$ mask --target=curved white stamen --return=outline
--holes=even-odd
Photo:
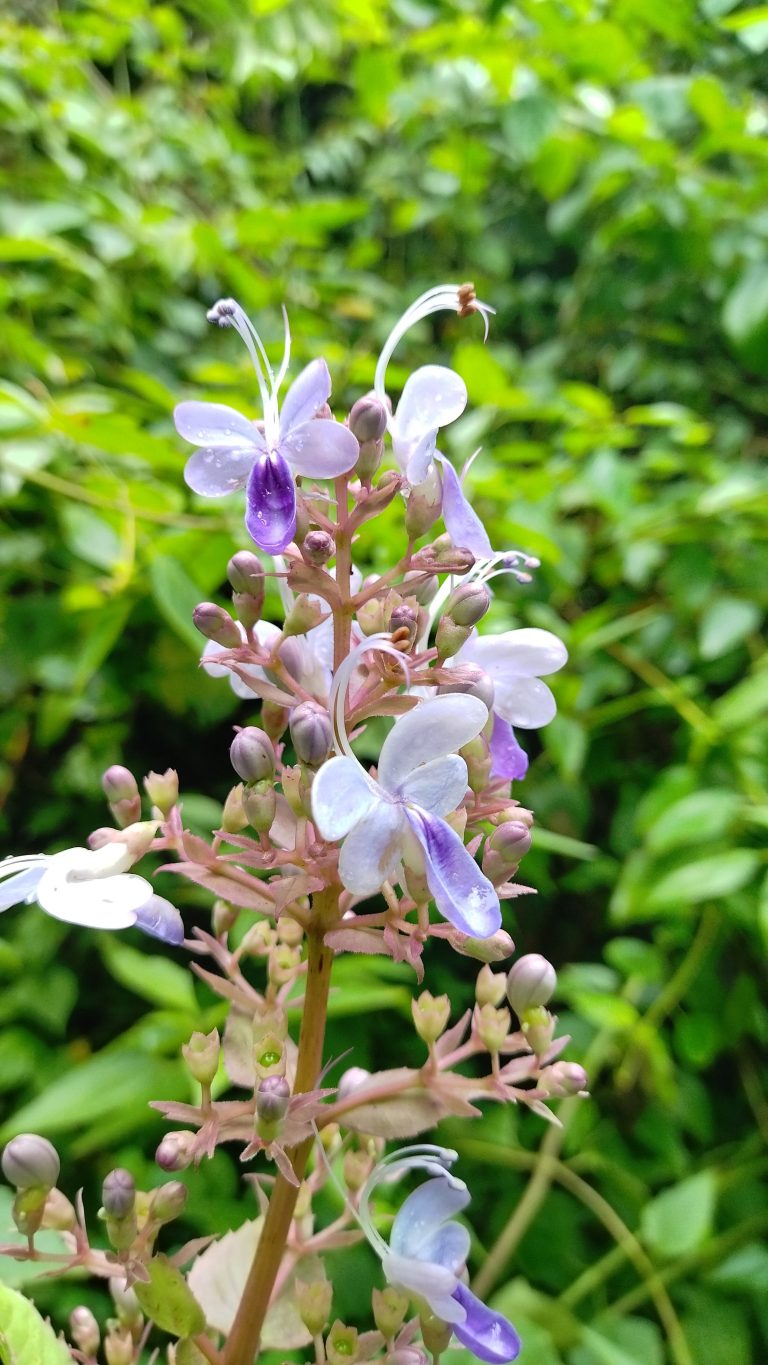
[[[273,381],[273,392],[276,397],[282,384],[288,369],[290,361],[291,345],[291,339],[288,315],[285,305],[281,305],[284,324],[284,349],[283,358],[277,375]]]
[[[365,771],[351,748],[345,725],[345,713],[348,691],[352,676],[362,655],[373,650],[387,653],[397,660],[404,671],[406,686],[410,683],[409,671],[401,652],[392,645],[389,634],[379,633],[367,637],[351,650],[335,673],[329,695],[329,708],[334,734],[334,743],[337,754],[352,758]],[[371,781],[366,772],[366,778]]]
[[[262,404],[267,442],[272,446],[278,435],[278,418],[277,391],[287,368],[288,358],[286,354],[287,341],[280,373],[280,379],[277,383],[268,356],[260,335],[243,309],[234,299],[218,300],[208,314],[209,320],[216,321],[221,325],[234,327],[247,349],[254,368]],[[287,316],[284,309],[285,326],[287,331]]]
[[[377,1163],[361,1190],[359,1201],[358,1220],[370,1243],[381,1257],[389,1255],[390,1248],[375,1228],[370,1211],[370,1200],[374,1191],[383,1181],[396,1178],[408,1170],[422,1169],[433,1175],[442,1175],[454,1185],[466,1188],[465,1183],[451,1174],[449,1168],[458,1158],[458,1154],[453,1150],[430,1144],[418,1144],[390,1153]]]
[[[443,311],[459,312],[461,308],[460,286],[455,284],[444,284],[432,288],[421,295],[412,303],[395,325],[385,342],[377,362],[374,380],[374,391],[383,402],[386,395],[385,382],[387,366],[398,343],[407,332],[421,320],[436,312]],[[475,299],[472,308],[484,318],[484,339],[487,339],[489,327],[488,315],[496,312],[491,306]]]
[[[40,854],[24,855],[7,857],[0,862],[0,878],[4,878],[10,875],[25,871],[49,860],[49,855]]]

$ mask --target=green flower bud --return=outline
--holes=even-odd
[[[244,791],[242,782],[231,789],[225,801],[222,814],[221,824],[224,831],[230,833],[238,833],[248,825],[248,818],[245,813],[243,797]]]
[[[272,779],[243,787],[242,799],[243,807],[247,822],[258,833],[268,833],[274,821],[277,807],[277,798]]]
[[[279,943],[270,952],[268,962],[268,976],[271,983],[278,986],[287,984],[295,978],[301,965],[301,955],[300,950],[284,943]]]
[[[409,1297],[392,1286],[388,1286],[382,1290],[372,1289],[372,1306],[375,1325],[388,1343],[399,1333],[405,1319],[409,1306]]]
[[[466,627],[474,627],[488,611],[491,601],[490,591],[484,583],[475,581],[461,584],[452,592],[445,606],[444,612],[458,625]]]
[[[301,553],[305,562],[315,567],[322,567],[336,554],[336,546],[333,536],[325,530],[315,530],[307,533],[301,545]]]
[[[151,771],[144,779],[144,787],[151,802],[166,818],[177,803],[179,795],[179,784],[178,775],[175,770],[168,768],[162,775]]]
[[[187,1044],[182,1046],[181,1051],[189,1072],[200,1085],[210,1087],[217,1073],[220,1055],[220,1039],[218,1030],[214,1028],[208,1035],[198,1031],[193,1032]]]
[[[194,625],[203,636],[227,649],[239,648],[243,642],[237,624],[223,608],[213,603],[202,603],[195,607],[192,617]]]
[[[275,755],[272,742],[262,730],[254,726],[247,726],[237,732],[230,746],[230,761],[237,774],[247,783],[255,783],[273,777],[275,769]]]
[[[358,609],[356,616],[356,620],[363,634],[367,636],[383,632],[385,628],[385,604],[380,598],[371,598]]]
[[[294,1285],[295,1302],[300,1318],[306,1329],[314,1337],[319,1336],[324,1331],[329,1319],[332,1300],[332,1286],[329,1280],[323,1279],[307,1281],[297,1278]]]
[[[277,921],[276,930],[278,941],[294,948],[299,947],[303,941],[304,931],[302,925],[288,914],[283,913]]]
[[[506,986],[506,975],[503,973],[495,974],[487,963],[482,968],[477,978],[476,987],[476,998],[478,1005],[483,1006],[487,1004],[498,1007],[504,997]]]
[[[492,1004],[487,1003],[478,1008],[476,1022],[477,1032],[483,1044],[490,1053],[498,1053],[509,1034],[511,1026],[511,1016],[509,1010],[505,1008],[496,1009]]]
[[[97,1354],[100,1343],[100,1331],[99,1326],[92,1312],[88,1307],[83,1305],[72,1310],[69,1320],[70,1336],[73,1344],[87,1357],[93,1357]]]
[[[419,605],[426,607],[430,604],[439,588],[439,581],[437,576],[410,571],[405,574],[402,587],[406,595],[414,597]]]
[[[271,701],[265,700],[262,705],[261,717],[262,727],[269,737],[275,742],[281,738],[288,724],[289,714],[288,710]]]
[[[443,662],[456,654],[468,640],[472,632],[472,627],[458,625],[450,616],[443,614],[439,621],[435,638],[435,645],[439,661]]]
[[[290,736],[299,762],[318,769],[329,756],[333,749],[333,730],[328,712],[317,703],[310,701],[300,704],[291,711],[289,723]]]
[[[373,1159],[368,1152],[358,1149],[351,1149],[345,1153],[343,1161],[343,1175],[346,1186],[351,1192],[356,1192],[362,1188],[369,1176],[373,1167]]]
[[[104,1352],[107,1365],[131,1365],[134,1360],[135,1351],[133,1338],[131,1332],[126,1328],[113,1328],[104,1339]]]
[[[283,1077],[285,1069],[285,1052],[283,1040],[273,1034],[267,1034],[256,1042],[254,1048],[254,1066],[257,1077],[262,1080],[272,1077]]]
[[[540,1057],[544,1056],[551,1045],[556,1025],[556,1018],[544,1006],[536,1006],[525,1012],[520,1018],[521,1028],[527,1042],[533,1052]]]
[[[71,1201],[57,1187],[48,1191],[43,1208],[41,1226],[47,1229],[72,1232],[76,1229],[78,1220],[76,1211]]]
[[[428,1045],[433,1045],[445,1030],[450,1016],[450,1001],[447,995],[435,997],[429,991],[425,991],[416,999],[412,1001],[412,1012],[415,1028],[421,1039]]]
[[[300,593],[295,599],[293,604],[286,616],[283,628],[283,633],[286,637],[305,634],[320,623],[325,613],[323,605],[316,599],[305,593]]]
[[[449,1344],[452,1334],[452,1327],[435,1316],[432,1312],[425,1308],[420,1314],[419,1318],[423,1343],[434,1360],[438,1360]]]
[[[232,593],[232,603],[236,616],[246,631],[250,630],[261,618],[262,605],[259,600],[245,593]]]
[[[424,482],[412,488],[405,500],[405,527],[410,540],[416,540],[428,532],[440,515],[442,507],[442,487],[438,474],[433,467]]]
[[[533,1008],[546,1005],[556,990],[557,978],[554,967],[541,954],[533,953],[523,956],[515,963],[508,974],[507,985],[507,996],[514,1011],[521,1020]]]
[[[471,790],[476,793],[482,792],[487,784],[489,779],[492,765],[492,757],[488,740],[485,735],[481,733],[458,751],[467,763],[468,783]]]
[[[150,1217],[157,1222],[167,1223],[179,1216],[183,1211],[188,1198],[188,1188],[180,1181],[171,1181],[165,1183],[151,1192],[150,1205]]]
[[[328,1365],[348,1365],[357,1360],[358,1346],[358,1331],[353,1327],[347,1327],[338,1320],[333,1325],[326,1341],[326,1352]]]
[[[240,913],[239,909],[223,899],[216,899],[212,911],[212,924],[214,935],[218,938],[229,933],[236,923]],[[244,818],[240,828],[244,827],[247,822]]]
[[[1,1163],[3,1173],[9,1184],[20,1190],[37,1189],[47,1191],[56,1185],[60,1172],[60,1161],[56,1150],[48,1140],[36,1134],[20,1134],[8,1142],[4,1149]]]

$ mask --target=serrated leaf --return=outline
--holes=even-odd
[[[148,1283],[137,1281],[134,1288],[141,1307],[147,1317],[163,1330],[180,1337],[189,1336],[202,1331],[205,1326],[205,1314],[181,1271],[170,1262],[166,1256],[159,1254],[151,1259],[147,1267],[150,1278]]]
[[[42,1318],[33,1304],[15,1290],[0,1283],[0,1362],[4,1365],[72,1365],[72,1359],[68,1348],[55,1334],[49,1323]]]

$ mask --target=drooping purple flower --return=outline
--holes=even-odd
[[[199,448],[186,464],[185,481],[195,492],[207,497],[218,497],[246,488],[246,528],[258,547],[270,553],[280,553],[294,538],[296,526],[296,494],[294,476],[303,475],[320,479],[333,478],[350,470],[357,460],[360,446],[350,430],[333,419],[316,415],[324,409],[331,392],[331,378],[324,359],[312,360],[289,388],[280,411],[277,395],[288,366],[290,343],[287,320],[283,361],[277,375],[273,373],[261,339],[243,310],[234,300],[220,300],[207,315],[222,326],[233,326],[246,344],[255,369],[263,407],[263,423],[256,424],[225,404],[189,401],[178,404],[173,415],[178,433]]]
[[[394,725],[383,743],[378,764],[378,779],[373,779],[356,759],[343,734],[340,755],[329,760],[319,769],[312,787],[313,822],[325,840],[343,840],[339,861],[339,875],[344,886],[357,895],[372,895],[397,873],[402,860],[411,857],[415,845],[421,852],[428,886],[440,914],[462,932],[477,938],[489,937],[501,927],[501,915],[498,894],[444,817],[459,806],[467,790],[467,764],[456,751],[478,735],[488,719],[488,708],[475,697],[455,694],[420,702]],[[331,700],[331,711],[359,654],[376,646],[372,637],[361,644],[338,671]]]
[[[379,1162],[360,1193],[359,1218],[367,1239],[380,1258],[387,1282],[424,1302],[435,1316],[451,1326],[455,1336],[476,1358],[491,1365],[510,1365],[520,1354],[521,1341],[513,1326],[503,1315],[487,1307],[459,1278],[465,1267],[470,1245],[469,1232],[453,1217],[470,1203],[470,1195],[464,1182],[449,1172],[458,1155],[454,1151],[427,1144],[404,1148]],[[430,1177],[405,1199],[394,1219],[388,1245],[374,1227],[370,1211],[371,1195],[379,1185],[414,1169],[426,1171]]]

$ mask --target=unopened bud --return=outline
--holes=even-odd
[[[151,802],[167,817],[173,807],[177,804],[179,795],[179,786],[178,773],[169,767],[162,775],[151,771],[144,779],[144,787]]]
[[[104,1353],[107,1365],[132,1365],[135,1354],[134,1342],[131,1332],[126,1328],[112,1328],[104,1339]]]
[[[304,931],[302,925],[288,914],[283,913],[278,920],[276,926],[277,937],[279,941],[293,948],[299,947],[303,941]],[[306,910],[309,910],[309,903],[307,898]],[[296,901],[292,905],[297,906]]]
[[[557,1020],[544,1006],[538,1006],[530,1009],[520,1016],[521,1028],[527,1042],[533,1052],[540,1057],[545,1055],[552,1043]]]
[[[429,1310],[425,1306],[419,1317],[422,1338],[425,1346],[433,1360],[438,1360],[449,1345],[453,1329],[450,1324],[446,1324]]]
[[[556,990],[557,980],[555,969],[549,961],[537,952],[523,956],[515,963],[508,974],[507,985],[507,996],[514,1011],[520,1019],[532,1009],[547,1004]]]
[[[140,1329],[143,1322],[142,1311],[134,1288],[121,1276],[111,1277],[108,1283],[110,1292],[115,1308],[118,1321],[120,1325],[126,1326],[133,1331]]]
[[[439,579],[433,575],[409,571],[404,578],[402,590],[406,595],[414,597],[419,605],[426,607],[430,604],[439,588]]]
[[[475,938],[465,934],[458,930],[452,930],[448,936],[448,940],[455,951],[462,955],[470,957],[482,962],[489,963],[499,962],[509,958],[514,951],[514,943],[507,931],[501,930],[486,938]]]
[[[328,1365],[348,1365],[357,1360],[358,1348],[358,1332],[356,1328],[346,1326],[338,1320],[332,1326],[326,1341],[326,1352]]]
[[[262,603],[257,599],[245,593],[232,593],[232,602],[236,617],[247,632],[261,619]]]
[[[284,1076],[274,1075],[265,1077],[260,1083],[255,1094],[256,1111],[260,1120],[269,1124],[275,1124],[281,1122],[287,1114],[291,1096],[290,1085]]]
[[[323,606],[319,600],[304,593],[299,593],[286,616],[283,628],[283,633],[286,637],[305,634],[319,624],[325,614]]]
[[[282,736],[288,724],[289,714],[288,710],[269,700],[265,700],[262,705],[261,718],[262,727],[267,735],[275,742]]]
[[[264,597],[264,572],[262,564],[256,555],[249,551],[238,551],[229,561],[227,567],[227,577],[234,592],[247,594],[253,598]]]
[[[405,1319],[409,1306],[409,1300],[408,1296],[393,1286],[387,1286],[383,1290],[373,1289],[372,1294],[372,1306],[375,1325],[387,1341],[391,1341],[399,1332]]]
[[[237,774],[247,783],[256,783],[272,777],[275,770],[275,754],[271,740],[262,730],[254,726],[248,726],[238,731],[230,746],[230,761]]]
[[[420,1346],[411,1346],[399,1347],[387,1354],[382,1365],[428,1365],[428,1358],[425,1352]]]
[[[104,772],[101,780],[104,793],[109,803],[132,800],[139,795],[137,782],[132,773],[121,765],[113,765]]]
[[[196,1140],[196,1134],[190,1130],[180,1130],[170,1132],[164,1137],[156,1149],[155,1160],[162,1170],[170,1173],[184,1170],[191,1164],[194,1155]]]
[[[502,973],[495,974],[487,963],[482,968],[477,978],[476,985],[476,998],[478,1005],[483,1006],[487,1004],[498,1006],[504,997],[506,986],[506,975]]]
[[[485,671],[477,665],[471,664],[461,664],[450,671],[456,676],[449,682],[441,685],[437,691],[441,695],[459,693],[475,696],[485,704],[489,711],[492,709],[495,691],[493,681]]]
[[[356,616],[356,621],[363,634],[367,636],[385,632],[385,604],[383,600],[378,598],[371,598],[358,609]]]
[[[300,950],[284,943],[277,943],[269,954],[268,963],[268,976],[271,984],[279,986],[285,985],[292,981],[297,975],[301,964],[301,954]]]
[[[289,723],[289,730],[298,761],[314,768],[320,767],[332,752],[334,743],[332,726],[327,710],[315,702],[309,701],[300,704],[291,711]]]
[[[473,628],[459,625],[450,617],[444,614],[439,619],[435,640],[437,655],[440,662],[453,657],[467,643]]]
[[[346,1099],[369,1080],[371,1075],[370,1071],[360,1067],[352,1067],[343,1073],[340,1079],[337,1091],[337,1098],[341,1100]]]
[[[293,814],[299,818],[303,818],[311,815],[310,795],[311,787],[307,780],[308,770],[298,765],[283,767],[281,783],[284,796]]]
[[[248,818],[245,813],[243,801],[243,784],[241,783],[232,788],[228,794],[223,807],[221,823],[223,830],[228,833],[238,833],[248,825]]]
[[[418,539],[429,531],[440,515],[442,507],[442,485],[438,474],[433,465],[426,479],[418,485],[412,487],[405,501],[405,525],[408,536],[412,540]]]
[[[358,1149],[351,1149],[345,1153],[343,1164],[343,1175],[346,1186],[353,1193],[361,1189],[366,1182],[373,1168],[373,1159],[369,1152]]]
[[[348,427],[361,445],[365,442],[378,440],[383,437],[386,431],[389,414],[387,406],[372,392],[355,401],[350,411],[348,421]]]
[[[210,1086],[215,1078],[218,1068],[220,1052],[220,1039],[218,1030],[214,1028],[208,1035],[198,1031],[193,1032],[187,1044],[182,1046],[181,1051],[189,1072],[198,1083],[204,1086]]]
[[[491,601],[491,595],[487,586],[481,582],[475,581],[461,584],[452,592],[444,608],[444,613],[452,618],[457,625],[468,627],[475,626],[488,611]]]
[[[60,1172],[60,1161],[56,1150],[48,1140],[36,1134],[21,1134],[6,1143],[2,1157],[2,1170],[7,1182],[18,1190],[38,1189],[48,1191],[56,1185]]]
[[[237,907],[222,899],[217,899],[214,903],[212,911],[212,924],[214,935],[218,938],[228,933],[234,926],[237,921],[240,912]]]
[[[478,1009],[476,1019],[477,1032],[483,1044],[489,1052],[496,1053],[500,1050],[510,1031],[511,1025],[511,1016],[509,1010],[505,1007],[496,1010],[492,1004],[488,1003],[483,1005]]]
[[[378,515],[391,503],[403,485],[404,481],[403,476],[390,469],[381,475],[375,488],[369,491],[365,504],[366,512],[369,516]]]
[[[319,1336],[327,1326],[332,1300],[332,1285],[326,1278],[309,1281],[297,1278],[294,1283],[294,1296],[299,1316],[306,1329],[314,1337]]]
[[[320,530],[314,530],[307,533],[300,547],[302,556],[306,563],[316,567],[322,567],[335,555],[336,551],[335,541],[332,535],[326,531]]]
[[[540,1072],[536,1087],[546,1089],[548,1095],[554,1097],[563,1097],[586,1094],[588,1085],[588,1078],[587,1073],[583,1067],[576,1063],[564,1061],[557,1061]]]
[[[184,1209],[188,1198],[188,1189],[181,1181],[171,1181],[165,1183],[151,1192],[150,1203],[150,1215],[156,1222],[167,1223],[179,1216]]]
[[[406,632],[403,639],[411,649],[417,637],[419,621],[417,612],[404,602],[395,607],[390,616],[388,628],[392,634]]]
[[[122,1168],[114,1168],[106,1177],[102,1186],[102,1204],[104,1212],[109,1219],[124,1219],[134,1210],[136,1191],[134,1178],[128,1171]]]
[[[74,1231],[78,1225],[77,1213],[71,1201],[58,1188],[52,1188],[48,1193],[44,1204],[41,1224],[42,1228],[60,1231]]]
[[[243,642],[238,626],[227,611],[214,603],[201,603],[196,606],[192,614],[193,624],[203,636],[227,649],[239,648]]]
[[[81,1305],[71,1311],[69,1321],[69,1329],[72,1342],[86,1357],[94,1357],[98,1353],[100,1342],[100,1330],[96,1319],[91,1311],[87,1306]]]
[[[435,1043],[445,1030],[450,1016],[450,1001],[448,995],[434,996],[429,991],[425,991],[417,998],[412,1001],[412,1012],[415,1028],[421,1039],[428,1045]]]
[[[488,740],[482,732],[458,751],[467,764],[468,784],[471,790],[476,794],[483,791],[488,782],[492,765],[492,757]]]
[[[247,822],[258,833],[268,833],[274,821],[277,807],[276,793],[271,779],[266,781],[244,786],[242,796],[243,808]]]
[[[530,849],[532,840],[529,828],[521,821],[517,819],[500,824],[486,842],[482,862],[482,870],[496,886],[500,885],[516,872],[521,860]]]

